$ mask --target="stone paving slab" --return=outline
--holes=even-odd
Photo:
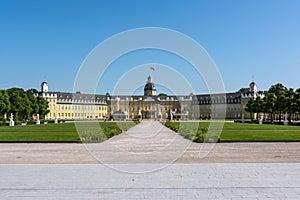
[[[12,194],[11,195],[8,191],[6,195],[1,197],[8,200],[13,200],[17,199],[21,200],[44,199],[116,199],[217,199],[226,200],[242,199],[251,200],[255,199],[284,200],[284,199],[293,200],[299,199],[300,188],[228,188],[210,188],[188,189],[190,188],[180,189],[176,188],[174,189],[108,189],[86,190],[77,189],[71,190],[19,190]]]
[[[123,172],[114,170],[113,168],[122,168],[124,169],[135,168],[139,171],[148,169],[150,165],[154,165],[149,168],[160,168],[154,164],[127,164],[119,166],[114,165],[108,166],[94,164],[76,165],[0,165],[0,198],[3,199],[300,199],[300,164],[248,164],[244,163],[236,164],[228,164],[175,164],[157,171],[137,174]]]

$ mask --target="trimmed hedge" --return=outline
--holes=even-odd
[[[100,123],[100,125],[102,129],[99,131],[82,131],[80,134],[81,140],[85,143],[99,143],[104,141],[121,133],[124,131],[126,131],[130,128],[139,123],[140,122],[134,121],[136,122],[106,122]]]
[[[184,123],[176,122],[168,122],[170,121],[164,123],[164,125],[174,131],[179,133],[182,136],[187,139],[189,139],[193,141],[194,142],[200,143],[207,142],[219,142],[219,137],[214,135],[208,135],[208,129],[205,127],[198,127],[198,129],[192,129],[187,127]]]

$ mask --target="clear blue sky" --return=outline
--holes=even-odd
[[[80,65],[91,50],[102,41],[115,34],[130,29],[142,27],[162,27],[172,29],[183,33],[194,39],[206,49],[216,64],[224,80],[226,91],[235,91],[242,87],[247,87],[253,77],[261,90],[267,89],[272,84],[279,82],[288,87],[300,88],[300,1],[266,0],[221,1],[217,0],[207,1],[196,0],[192,1],[160,0],[143,1],[139,0],[95,1],[50,0],[46,1],[21,1],[7,0],[0,2],[0,63],[1,71],[0,88],[21,87],[26,89],[31,88],[39,88],[40,83],[45,80],[49,83],[50,90],[57,91],[72,91],[75,77]],[[143,56],[130,57],[120,65],[127,65],[128,69],[144,62],[159,63],[164,64],[163,54],[155,52],[142,52]],[[112,78],[106,80],[106,85],[99,85],[99,93],[110,92],[117,79]],[[197,87],[197,80],[193,84],[197,93],[205,92],[202,86]],[[141,57],[140,61],[135,61]],[[158,69],[155,73],[159,73]]]

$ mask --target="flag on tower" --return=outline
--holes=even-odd
[[[155,71],[155,68],[151,66],[150,69],[150,70]]]

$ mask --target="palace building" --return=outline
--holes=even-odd
[[[50,113],[44,118],[49,120],[57,118],[57,119],[72,120],[97,119],[102,119],[106,118],[107,114],[107,107],[106,96],[102,95],[83,94],[79,93],[55,92],[48,92],[48,85],[45,81],[41,85],[41,92],[36,95],[40,95],[48,101],[49,105]]]
[[[133,95],[131,96],[82,94],[79,92],[75,93],[61,92],[48,92],[48,82],[41,83],[41,92],[35,95],[43,96],[49,103],[50,112],[44,118],[48,120],[58,119],[65,120],[96,120],[113,119],[117,120],[150,119],[190,119],[194,120],[203,119],[216,119],[220,118],[233,119],[250,118],[250,113],[245,111],[246,106],[249,99],[258,97],[258,95],[255,82],[250,82],[250,91],[246,93],[241,92],[217,94],[183,95],[178,96],[161,94],[157,95],[155,85],[149,74],[144,89],[144,95]]]

